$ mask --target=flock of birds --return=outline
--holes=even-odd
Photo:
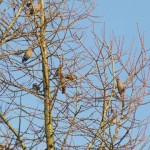
[[[63,68],[62,64],[60,64],[56,71],[55,75],[53,76],[56,77],[58,76],[60,80],[60,84],[65,86],[62,86],[62,93],[65,93],[66,86],[66,82],[65,79],[69,79],[70,81],[75,82],[77,78],[73,73],[67,74],[64,78],[63,71],[62,72]],[[32,55],[34,51],[33,48],[29,47],[26,51],[22,59],[22,62],[26,62]],[[125,91],[125,89],[122,82],[121,82],[119,78],[117,78],[117,86],[119,94],[122,95]]]
[[[55,77],[57,77],[58,76],[60,80],[60,82],[59,82],[62,87],[62,92],[64,95],[66,87],[66,83],[65,79],[68,79],[72,81],[73,82],[74,82],[78,79],[77,78],[73,73],[68,74],[64,77],[63,73],[62,72],[63,68],[62,64],[60,64],[54,76]],[[41,8],[41,4],[39,2],[37,5],[33,5],[32,0],[28,0],[26,5],[27,5],[28,8],[30,8],[30,15],[34,14],[35,13]],[[26,51],[23,57],[22,62],[26,62],[31,56],[34,51],[32,47],[29,47]],[[124,88],[123,84],[119,78],[117,78],[116,81],[117,81],[117,85],[118,91],[121,97],[122,97],[123,93],[125,92],[125,88]]]
[[[54,75],[54,78],[59,77],[59,83],[62,90],[63,95],[64,94],[66,90],[66,87],[67,83],[65,79],[67,79],[71,81],[72,82],[76,82],[77,78],[73,73],[66,74],[64,77],[63,70],[63,66],[64,65],[60,64],[56,71]],[[27,61],[32,55],[34,51],[35,50],[31,47],[29,47],[26,51],[22,59],[22,61],[23,63]],[[35,82],[33,85],[33,89],[37,91],[39,91],[39,87]]]

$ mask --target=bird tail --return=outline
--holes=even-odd
[[[66,94],[65,93],[66,88],[64,87],[62,87],[62,94]]]
[[[23,58],[22,61],[22,63],[26,60]]]
[[[28,60],[23,57],[22,62],[23,63],[27,61]]]

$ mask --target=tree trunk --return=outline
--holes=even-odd
[[[45,100],[44,103],[44,107],[45,123],[45,128],[46,138],[47,150],[53,150],[54,148],[54,137],[52,119],[52,101],[50,91],[49,74],[49,67],[48,63],[47,50],[45,38],[45,33],[44,16],[45,16],[44,11],[44,0],[41,0],[41,6],[42,4],[40,16],[41,18],[41,22],[40,37],[40,41],[42,56],[42,60],[43,76],[43,80],[44,96]]]

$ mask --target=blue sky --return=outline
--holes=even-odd
[[[95,10],[94,15],[99,15],[103,17],[99,19],[102,23],[105,23],[105,28],[106,34],[110,35],[114,33],[116,37],[120,37],[124,36],[125,40],[124,43],[124,47],[130,47],[130,46],[134,39],[135,42],[134,47],[136,47],[138,52],[138,48],[140,48],[140,43],[138,34],[137,23],[141,34],[143,34],[145,38],[145,49],[150,49],[150,21],[149,17],[150,11],[149,5],[150,7],[150,1],[148,0],[125,0],[127,1],[119,0],[105,0],[103,1],[97,1],[96,12]],[[137,114],[138,119],[142,119],[150,114],[149,105],[149,103],[147,106],[141,107],[138,109]],[[149,101],[149,97],[145,98]]]
[[[125,37],[125,47],[130,47],[131,44],[134,38],[135,41],[135,47],[140,45],[137,28],[137,24],[138,24],[142,35],[143,33],[145,37],[145,45],[146,49],[150,49],[150,36],[149,38],[150,32],[150,21],[149,17],[150,11],[149,5],[150,7],[150,1],[148,0],[128,0],[124,1],[118,0],[106,0],[100,1],[102,0],[97,0],[96,5],[97,3],[96,8],[93,13],[93,14],[99,16],[103,16],[98,20],[102,23],[101,26],[98,23],[97,25],[102,31],[103,23],[105,23],[105,28],[107,36],[108,35],[113,33],[111,32],[115,33],[116,37],[123,36]],[[148,111],[150,111],[148,104],[147,106],[147,111],[143,111],[143,107],[139,109],[138,117],[149,115]],[[31,103],[31,101],[26,101],[26,99],[24,99],[23,103]]]
[[[100,1],[101,0],[97,1],[97,5],[95,13],[103,17],[99,19],[104,22],[105,22],[106,27],[105,25],[106,31],[108,33],[112,33],[112,30],[116,35],[117,36],[125,36],[125,40],[128,42],[129,42],[135,38],[137,39],[138,35],[137,30],[137,25],[138,23],[141,33],[144,33],[145,37],[145,40],[146,48],[150,48],[149,44],[150,42],[150,37],[149,39],[150,31],[150,21],[149,17],[150,11],[149,7],[150,5],[150,1],[148,0],[125,0],[127,1],[119,0],[114,0],[112,1],[110,0]]]

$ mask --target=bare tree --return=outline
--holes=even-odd
[[[141,36],[139,30],[139,40],[141,44],[141,49],[135,50],[133,42],[128,50],[124,50],[124,39],[116,39],[114,35],[109,39],[106,39],[105,32],[102,32],[103,38],[100,37],[93,28],[95,26],[94,19],[91,14],[94,8],[94,1],[67,1],[63,0],[55,1],[52,0],[26,1],[9,0],[0,4],[2,8],[0,12],[0,52],[0,91],[1,109],[0,113],[1,123],[0,133],[2,146],[8,149],[45,149],[49,150],[56,149],[107,149],[111,150],[120,149],[128,149],[143,148],[148,145],[149,138],[146,138],[146,133],[149,122],[148,116],[142,120],[138,119],[137,115],[138,108],[149,104],[146,98],[149,94],[149,63],[148,52],[144,46],[144,37]],[[90,39],[88,38],[89,34],[90,30]]]

